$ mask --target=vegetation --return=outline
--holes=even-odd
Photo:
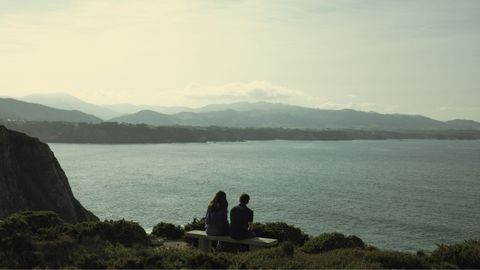
[[[461,268],[480,269],[480,240],[467,240],[460,244],[446,245],[439,245],[438,247],[432,254],[436,261],[441,261],[449,263],[451,265],[455,265]]]
[[[278,247],[254,251],[236,253],[222,252],[205,254],[191,247],[171,248],[154,244],[145,232],[137,223],[123,220],[117,221],[87,222],[76,224],[65,223],[54,212],[22,212],[10,216],[0,223],[0,268],[181,268],[286,268],[290,269],[321,268],[479,268],[480,248],[480,240],[469,240],[459,244],[441,245],[431,253],[411,253],[391,251],[383,251],[373,247],[366,246],[361,239],[336,233],[324,234],[308,239],[303,245],[284,240]],[[286,236],[290,232],[298,236],[290,239],[296,239],[300,235],[305,235],[299,229],[284,223],[256,224],[270,233]],[[179,227],[168,223],[161,223],[155,227],[160,231],[169,234],[178,231]],[[200,229],[201,220],[194,220],[188,228]]]
[[[142,244],[144,245],[150,243],[147,235],[143,228],[137,223],[129,221],[122,220],[116,221],[111,221],[106,220],[102,222],[84,222],[77,225],[75,227],[78,233],[82,237],[98,237],[113,244],[121,244],[127,246],[132,246],[136,244]]]
[[[267,223],[263,224],[259,223],[254,223],[253,228],[256,235],[260,237],[273,238],[278,239],[280,243],[287,241],[293,244],[298,245],[303,245],[307,239],[308,240],[309,236],[299,229],[291,225],[289,225],[283,222],[275,222],[271,223]]]
[[[169,239],[177,239],[181,238],[184,234],[184,231],[180,226],[169,223],[161,222],[154,226],[154,227],[152,231],[152,234],[159,237],[163,237]]]
[[[374,249],[370,250],[352,249],[336,249],[326,252],[315,254],[310,254],[302,252],[300,248],[296,248],[294,252],[291,256],[279,256],[282,252],[282,246],[251,252],[239,253],[232,257],[229,267],[234,268],[246,268],[297,269],[340,268],[371,268],[375,269],[392,268],[419,268],[423,269],[435,267],[425,258],[421,258],[413,254],[398,252],[382,251]]]
[[[363,241],[359,238],[355,236],[346,236],[342,234],[338,233],[324,233],[307,241],[303,247],[302,250],[307,253],[317,253],[343,248],[365,248],[366,246]]]
[[[148,126],[144,124],[121,124],[114,122],[105,122],[96,124],[82,123],[58,122],[4,121],[0,120],[0,124],[8,128],[22,132],[46,142],[71,143],[149,143],[202,142],[261,140],[355,140],[416,139],[458,139],[467,140],[480,139],[480,130],[399,130],[395,131],[377,130],[343,129],[333,130],[294,129],[280,128],[236,128],[220,127],[166,126]]]
[[[192,222],[185,225],[184,227],[185,231],[198,230],[205,230],[205,224],[206,226],[205,219],[206,218],[197,219],[199,218],[194,218]]]

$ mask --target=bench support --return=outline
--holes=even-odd
[[[223,236],[215,236],[207,235],[205,231],[193,230],[185,233],[185,237],[198,239],[198,246],[201,251],[206,252],[212,252],[213,241],[217,242],[218,241],[222,242],[239,244],[248,245],[250,250],[256,250],[261,248],[275,246],[278,242],[278,240],[269,238],[256,237],[243,240],[236,240],[227,235]]]
[[[204,252],[211,252],[212,248],[212,241],[207,239],[198,239],[199,247],[200,250]]]

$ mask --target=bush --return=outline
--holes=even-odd
[[[93,237],[98,236],[102,239],[108,241],[112,243],[119,243],[128,246],[132,246],[133,244],[137,244],[146,245],[151,243],[144,229],[136,222],[126,221],[122,219],[117,221],[108,221],[106,220],[102,222],[84,222],[76,225],[79,234],[79,238],[80,242],[84,237]]]
[[[31,231],[36,232],[43,228],[50,228],[64,225],[64,221],[55,213],[50,211],[26,211],[22,212],[16,213],[7,217],[1,225],[4,230],[3,232]]]
[[[346,237],[345,235],[338,233],[324,233],[307,241],[302,248],[303,251],[307,253],[316,253],[328,251],[335,249],[346,248],[365,248],[364,242],[359,238],[355,236],[350,236]]]
[[[444,245],[439,245],[432,253],[432,258],[436,261],[441,261],[456,265],[461,268],[480,269],[480,240],[467,240],[462,243],[458,244]]]
[[[199,218],[194,218],[192,222],[191,223],[187,223],[184,227],[184,230],[188,232],[188,231],[195,230],[205,230],[205,224],[206,226],[205,218],[197,219]]]
[[[279,256],[280,251],[280,247],[276,248],[261,249],[257,250],[248,252],[230,253],[226,256],[230,261],[229,268],[234,269],[267,269],[290,268],[294,268],[287,264],[288,261],[292,261],[293,257],[283,256]],[[306,268],[304,264],[299,268]]]
[[[282,257],[292,257],[294,254],[294,245],[290,242],[289,241],[281,243],[279,249],[281,258]]]
[[[40,264],[44,264],[50,268],[56,268],[68,259],[64,254],[70,250],[75,235],[72,225],[64,223],[54,212],[44,211],[32,212],[32,210],[11,215],[4,220],[0,225],[0,268],[32,268]],[[55,252],[59,251],[57,255],[53,256]]]
[[[181,238],[184,234],[184,230],[179,226],[175,226],[174,224],[161,222],[154,226],[154,227],[152,231],[152,234],[159,237],[164,237],[170,239],[176,239]]]
[[[365,259],[372,262],[381,263],[381,268],[390,269],[421,269],[430,268],[429,264],[424,257],[417,256],[416,254],[404,253],[405,252],[387,251],[374,250],[365,254]]]
[[[296,245],[303,245],[309,236],[299,229],[291,225],[289,225],[283,222],[273,222],[271,223],[264,223],[266,224],[258,223],[254,223],[253,230],[257,236],[262,237],[270,238],[274,238],[279,240],[279,242],[283,242],[288,241]]]
[[[223,269],[228,268],[229,262],[227,258],[224,258],[212,253],[204,253],[197,250],[193,250],[176,248],[162,248],[157,250],[156,254],[148,259],[145,266],[148,268],[182,269]]]
[[[480,240],[469,240],[459,244],[441,245],[431,253],[411,253],[379,250],[374,248],[366,248],[362,240],[354,236],[347,236],[337,233],[323,234],[308,240],[301,249],[288,241],[282,242],[278,247],[247,252],[233,253],[219,252],[215,254],[207,254],[188,248],[155,247],[151,245],[144,230],[136,223],[123,220],[117,221],[89,222],[72,225],[64,222],[53,212],[23,212],[6,218],[0,225],[0,268],[113,268],[117,269],[130,268],[280,268],[429,268],[480,268]],[[280,228],[293,228],[285,224],[279,225],[263,224],[265,231],[271,230],[283,238]],[[204,220],[194,220],[189,229],[203,229]],[[179,227],[162,223],[157,229],[173,226],[174,230],[166,230],[171,233]],[[288,229],[284,229],[282,234],[287,235]]]

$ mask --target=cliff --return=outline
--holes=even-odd
[[[74,197],[67,178],[54,155],[48,145],[36,139],[19,132],[9,130],[3,126],[0,126],[0,219],[4,218],[10,214],[21,211],[28,210],[48,210],[56,212],[63,219],[68,222],[73,223],[92,220],[99,220],[96,216],[84,208]]]

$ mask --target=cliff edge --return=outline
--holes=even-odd
[[[84,208],[74,197],[67,178],[63,170],[48,145],[35,138],[30,137],[22,133],[10,130],[0,125],[0,220],[11,214],[16,212],[28,210],[48,210],[56,212],[64,220],[71,223],[99,220],[94,214]]]

